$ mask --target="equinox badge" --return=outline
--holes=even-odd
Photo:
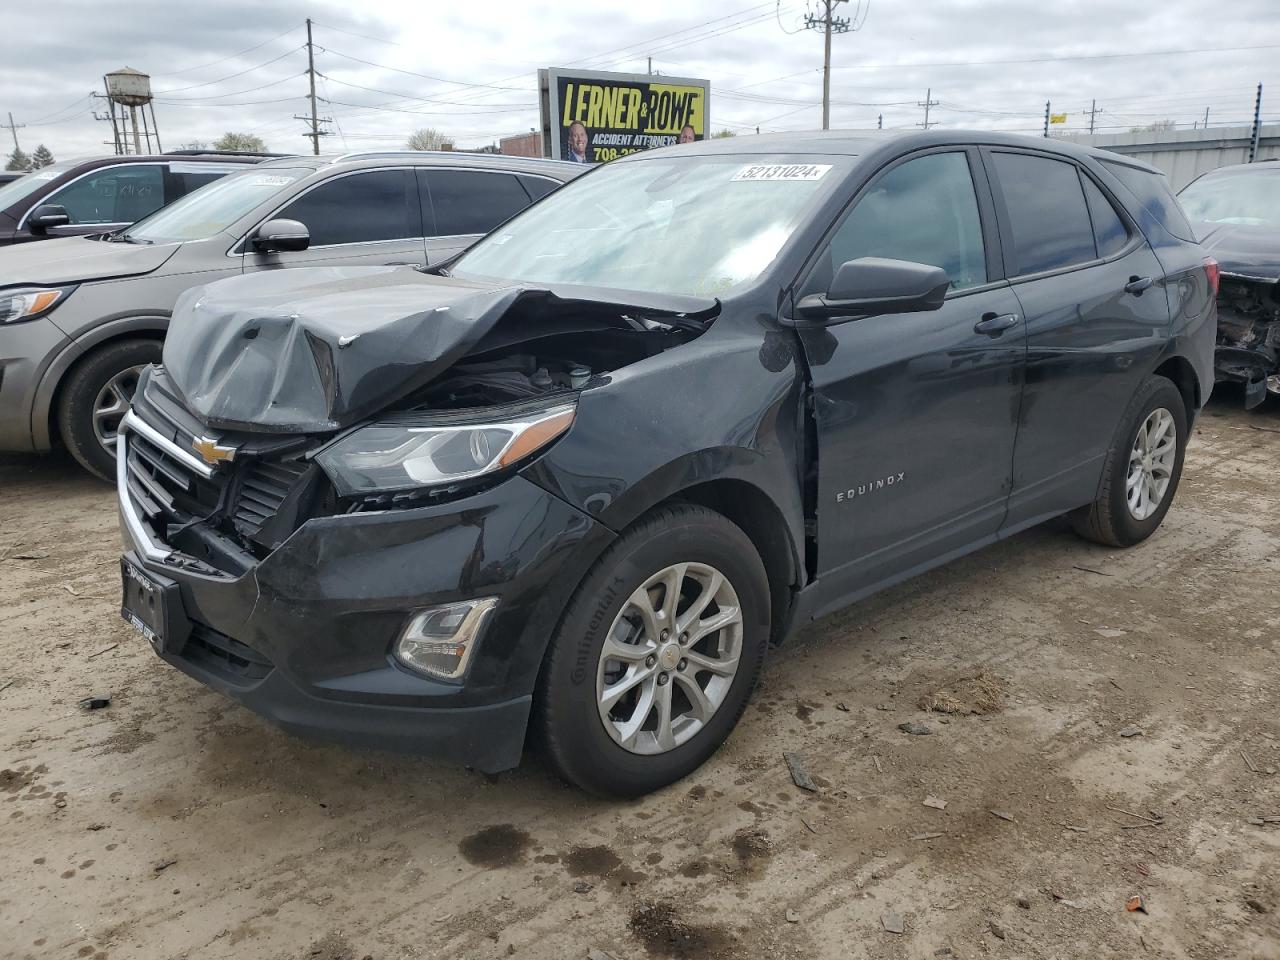
[[[214,439],[202,436],[193,439],[191,446],[207,463],[215,465],[221,462],[229,462],[234,459],[237,447],[221,445]]]

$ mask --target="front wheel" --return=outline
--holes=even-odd
[[[147,365],[160,362],[162,349],[159,340],[137,339],[114,343],[90,353],[73,368],[62,389],[58,412],[58,424],[63,442],[78,462],[101,479],[111,481],[115,468],[115,450],[118,427],[128,409],[141,372]]]
[[[701,506],[681,505],[658,509],[628,530],[607,550],[576,591],[548,652],[537,692],[537,727],[551,764],[564,779],[598,796],[637,797],[676,781],[696,769],[721,745],[741,716],[761,668],[769,634],[769,586],[763,565],[750,539],[725,517]]]
[[[1161,523],[1171,504],[1179,482],[1188,435],[1187,416],[1182,396],[1174,384],[1164,377],[1152,376],[1142,383],[1131,401],[1107,456],[1102,483],[1096,501],[1077,511],[1073,518],[1077,533],[1087,539],[1110,546],[1131,546],[1149,537]]]

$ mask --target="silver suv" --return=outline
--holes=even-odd
[[[0,451],[45,452],[60,440],[88,470],[107,479],[113,472],[116,431],[143,367],[159,360],[164,333],[176,298],[189,288],[233,275],[278,267],[423,265],[439,263],[583,170],[568,163],[479,154],[386,152],[273,160],[205,186],[120,232],[98,237],[61,239],[0,249]]]

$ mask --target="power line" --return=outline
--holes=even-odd
[[[175,88],[155,92],[158,96],[216,84],[241,76],[277,62],[304,48],[300,46],[291,49],[282,54],[267,61],[215,80],[208,81],[183,87]]]
[[[340,85],[394,97],[398,97],[411,102],[426,102],[446,105],[463,106],[475,109],[493,106],[505,107],[537,108],[537,102],[507,103],[492,104],[486,103],[478,104],[452,100],[445,100],[429,97],[423,97],[365,86],[342,80],[317,70],[317,75]],[[372,107],[376,105],[363,105]]]
[[[1140,57],[1280,49],[1280,44],[1215,48],[1204,48],[1103,54],[974,61],[914,62],[845,65],[836,69],[889,69],[906,70],[927,67],[932,68],[945,67],[1080,61]]]
[[[163,74],[152,74],[153,77],[165,77],[176,76],[196,71],[234,59],[256,50],[286,36],[300,28],[295,26],[271,38],[256,45],[228,56],[202,64]]]

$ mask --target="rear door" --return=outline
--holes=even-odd
[[[885,257],[936,265],[946,270],[953,284],[944,304],[938,311],[864,317],[825,328],[800,327],[812,381],[818,450],[818,568],[834,597],[848,598],[995,534],[1003,518],[1010,486],[1016,421],[1025,355],[1024,333],[1017,300],[1001,276],[994,214],[976,148],[950,147],[905,157],[876,174],[824,244],[795,296],[824,291],[839,264],[862,256]]]
[[[522,178],[509,172],[427,167],[419,169],[419,180],[424,200],[424,214],[432,225],[426,244],[428,262],[433,264],[445,260],[464,249],[480,237],[525,208],[535,199],[521,182]]]
[[[411,168],[362,170],[340,174],[310,186],[266,219],[293,219],[307,226],[311,240],[307,250],[266,254],[254,253],[251,243],[246,244],[245,270],[281,267],[331,265],[423,265],[425,261],[424,235],[417,182]]]
[[[1008,274],[1026,320],[1027,352],[1026,384],[1020,413],[1007,529],[1023,527],[1087,503],[1096,495],[1103,459],[1129,399],[1169,337],[1169,314],[1162,267],[1129,217],[1089,171],[1068,159],[1018,149],[992,148],[983,151],[995,194]]]

